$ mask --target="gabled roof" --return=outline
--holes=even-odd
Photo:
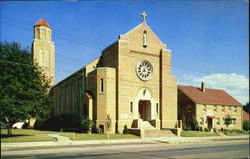
[[[191,86],[185,86],[180,85],[178,86],[178,90],[179,90],[183,93],[191,100],[195,103],[206,104],[212,104],[227,105],[242,106],[240,102],[239,102],[231,96],[226,92],[224,90],[212,89],[205,88],[205,92],[203,92],[200,88]]]
[[[46,26],[50,28],[52,27],[46,22],[44,18],[40,19],[34,26]]]

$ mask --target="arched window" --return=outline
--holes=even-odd
[[[130,113],[133,113],[133,101],[130,101]]]
[[[103,93],[104,91],[104,80],[102,78],[100,81],[100,93]]]
[[[157,101],[156,106],[156,112],[158,115],[159,111],[159,103]]]
[[[147,47],[147,32],[145,30],[143,33],[143,47]]]

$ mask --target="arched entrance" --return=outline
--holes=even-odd
[[[138,114],[138,119],[141,119],[145,121],[150,121],[151,119],[151,101],[149,100],[140,100],[138,106],[139,107]]]

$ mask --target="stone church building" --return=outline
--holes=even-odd
[[[34,27],[34,41],[32,46],[33,54],[33,58],[44,71],[47,77],[51,79],[52,91],[55,98],[54,111],[54,115],[69,114],[74,114],[82,119],[89,118],[95,122],[94,132],[106,132],[107,128],[107,116],[111,117],[111,133],[122,133],[126,125],[130,132],[144,137],[148,129],[155,134],[162,136],[168,131],[173,132],[178,135],[181,125],[178,121],[177,104],[177,96],[179,99],[179,106],[183,107],[179,112],[179,120],[183,116],[191,114],[190,112],[186,112],[191,104],[195,108],[196,101],[190,103],[182,103],[180,85],[178,96],[177,93],[178,88],[176,77],[172,76],[171,67],[171,52],[146,23],[146,12],[142,13],[142,22],[138,25],[126,33],[120,35],[116,41],[102,51],[100,56],[55,85],[54,84],[54,68],[55,48],[51,38],[52,34],[52,27],[43,19],[36,23]],[[241,128],[242,107],[236,102],[238,118],[236,128]],[[225,104],[212,101],[204,104]],[[203,93],[202,97],[207,98],[208,93]],[[206,114],[201,117],[206,118]],[[200,116],[196,116],[200,120]],[[193,91],[188,91],[187,94]]]
[[[143,129],[150,129],[175,128],[177,124],[177,82],[176,77],[172,76],[171,71],[171,52],[146,23],[146,14],[142,13],[142,22],[136,27],[124,34],[121,34],[117,40],[101,52],[101,56],[94,60],[54,86],[52,90],[55,96],[55,107],[54,112],[56,116],[65,113],[79,113],[80,117],[84,118],[88,117],[95,122],[96,131],[106,131],[106,121],[108,114],[112,120],[112,133],[122,133],[125,125],[129,128],[133,128],[138,130]]]

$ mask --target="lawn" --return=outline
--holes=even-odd
[[[210,132],[196,131],[182,131],[181,136],[184,137],[198,137],[213,136],[219,136],[219,134],[218,133]]]
[[[105,134],[92,134],[80,133],[76,133],[75,135],[75,139],[73,139],[73,133],[66,133],[68,134],[63,134],[61,135],[69,137],[72,140],[105,140],[107,139],[107,135]],[[110,134],[110,139],[139,139],[140,137],[130,134]]]
[[[49,141],[56,141],[56,139],[52,137],[50,137],[46,134],[60,134],[60,135],[69,137],[71,140],[103,140],[107,139],[107,135],[103,134],[93,134],[79,133],[75,133],[75,138],[73,139],[73,133],[67,132],[47,131],[43,131],[31,129],[13,129],[13,135],[7,135],[7,129],[1,129],[1,142],[30,142]],[[134,135],[128,134],[110,134],[110,139],[137,139],[141,137],[139,137]]]
[[[1,129],[1,142],[31,142],[48,141],[56,141],[56,139],[48,136],[47,134],[55,134],[60,132],[47,131],[43,131],[30,129],[13,129],[13,135],[11,135],[11,136],[7,134],[7,129]]]
[[[224,134],[228,136],[236,136],[249,135],[249,133],[247,132],[225,132]]]

